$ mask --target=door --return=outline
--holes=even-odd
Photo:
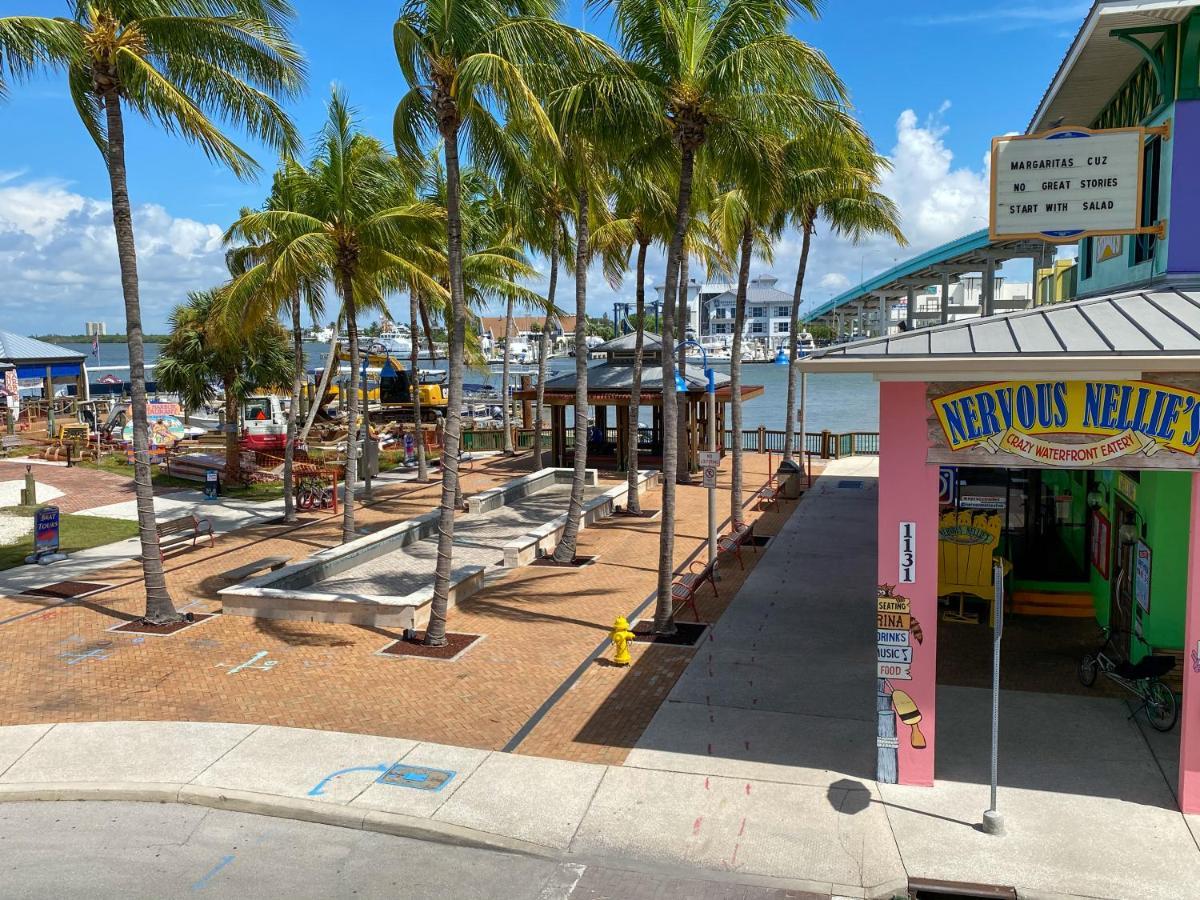
[[[1135,525],[1135,514],[1132,508],[1118,497],[1115,506],[1115,520],[1111,529],[1112,551],[1112,578],[1110,584],[1110,629],[1114,636],[1113,646],[1123,654],[1127,653],[1132,637],[1134,548],[1135,544],[1122,538],[1122,533],[1131,531]],[[1128,524],[1131,528],[1122,528]]]

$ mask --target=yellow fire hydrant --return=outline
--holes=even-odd
[[[623,617],[617,617],[610,637],[615,649],[613,663],[619,666],[628,666],[631,662],[628,644],[635,639],[635,635],[630,629],[628,621]]]

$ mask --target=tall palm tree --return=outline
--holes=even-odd
[[[710,147],[717,156],[747,146],[764,127],[789,129],[815,116],[826,114],[844,100],[844,91],[824,56],[785,31],[790,17],[799,11],[816,14],[817,0],[742,0],[723,3],[692,0],[589,0],[592,7],[612,11],[621,47],[631,65],[628,78],[599,85],[596,89],[628,108],[630,117],[643,123],[647,133],[669,133],[679,148],[678,196],[666,266],[663,326],[663,388],[664,434],[663,503],[655,629],[659,633],[674,632],[670,591],[674,568],[675,483],[677,472],[678,435],[676,418],[666,413],[676,407],[673,322],[683,241],[689,225],[696,155],[701,148]]]
[[[418,470],[417,481],[422,484],[429,482],[428,464],[426,456],[420,392],[419,343],[417,327],[419,312],[419,290],[409,288],[410,310],[409,338],[410,342],[410,378],[413,407],[414,439]]]
[[[279,284],[298,285],[305,279],[328,278],[340,298],[349,341],[350,365],[348,390],[344,392],[348,431],[343,520],[343,541],[356,539],[354,500],[357,466],[354,444],[359,431],[360,367],[358,316],[360,309],[383,306],[383,296],[401,285],[416,285],[426,295],[437,295],[444,289],[426,271],[437,265],[438,255],[432,248],[443,222],[442,212],[432,204],[416,199],[417,176],[392,157],[377,140],[357,131],[354,114],[341,91],[334,88],[328,107],[328,114],[314,158],[308,167],[293,166],[288,172],[289,188],[300,198],[299,209],[269,209],[242,215],[236,230],[252,243],[277,234],[282,242],[272,262],[269,276]]]
[[[146,595],[145,621],[158,624],[179,620],[168,591],[158,546],[150,470],[143,339],[136,248],[126,171],[124,113],[127,106],[200,147],[210,158],[244,177],[256,171],[253,159],[224,133],[212,119],[231,121],[276,150],[289,151],[299,145],[295,130],[276,100],[294,96],[303,86],[304,68],[301,56],[286,33],[294,12],[285,0],[190,0],[186,3],[115,0],[68,1],[69,17],[0,16],[0,98],[6,91],[6,73],[21,80],[42,69],[65,71],[70,93],[83,123],[99,149],[108,171],[129,349],[136,503]]]
[[[320,278],[302,278],[295,284],[278,284],[270,278],[274,260],[287,239],[285,235],[265,234],[259,243],[241,243],[244,238],[236,221],[226,233],[225,242],[233,245],[227,252],[227,261],[234,278],[222,295],[223,314],[229,320],[240,324],[241,331],[246,334],[259,327],[264,320],[274,319],[286,310],[291,320],[293,371],[286,429],[283,472],[285,522],[296,521],[293,472],[297,437],[297,421],[304,378],[305,357],[302,324],[302,308],[306,308],[313,322],[324,318],[324,281]],[[288,177],[289,169],[298,165],[290,160],[284,162],[273,178],[272,189],[263,209],[298,210],[302,199],[296,192],[296,179]]]
[[[455,503],[458,490],[463,365],[467,314],[463,272],[461,160],[463,138],[483,166],[495,161],[490,149],[503,142],[497,111],[509,122],[534,132],[553,146],[558,141],[528,76],[532,65],[561,71],[582,49],[599,43],[551,18],[559,3],[551,0],[404,0],[392,33],[398,60],[409,89],[396,107],[394,136],[398,154],[411,160],[421,156],[424,142],[435,135],[442,140],[447,186],[447,255],[450,304],[448,321],[449,345],[448,409],[443,452],[443,483],[434,594],[424,642],[437,647],[446,644],[445,625],[452,564]]]
[[[179,395],[189,409],[208,404],[215,398],[214,381],[220,381],[224,394],[227,426],[232,423],[227,442],[232,444],[235,452],[226,455],[226,481],[237,483],[238,460],[236,427],[240,405],[257,389],[276,389],[291,378],[293,368],[287,333],[273,318],[259,318],[249,330],[230,323],[226,314],[221,290],[191,292],[186,303],[176,307],[170,317],[171,331],[156,367],[156,380],[162,389]]]
[[[785,424],[784,460],[792,460],[796,426],[796,384],[795,371],[803,287],[812,238],[820,216],[831,231],[857,242],[871,234],[883,234],[902,246],[908,245],[899,225],[899,212],[891,199],[876,190],[881,174],[891,166],[887,158],[876,153],[871,141],[856,123],[833,119],[820,123],[791,139],[785,148],[783,191],[792,222],[801,230],[801,249],[791,306],[788,351],[789,362]],[[802,455],[805,435],[799,436]]]
[[[646,264],[649,247],[656,242],[665,244],[669,238],[672,209],[671,197],[656,174],[635,165],[614,173],[612,190],[614,197],[613,219],[597,228],[592,243],[608,258],[614,257],[623,264],[606,268],[610,283],[616,286],[622,279],[630,257],[636,248],[635,277],[635,338],[631,393],[628,411],[628,427],[626,457],[627,471],[627,512],[639,516],[642,510],[638,490],[638,449],[640,438],[638,423],[640,414],[645,332],[645,290]]]

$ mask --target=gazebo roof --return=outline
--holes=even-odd
[[[614,338],[593,348],[591,352],[630,351],[635,351],[636,333],[632,332]],[[643,351],[659,351],[662,346],[661,336],[648,332],[644,332]]]
[[[59,346],[11,332],[0,330],[0,362],[6,361],[18,365],[27,363],[80,362],[85,359],[84,354]]]

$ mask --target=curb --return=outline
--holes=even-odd
[[[321,801],[196,785],[144,782],[85,782],[0,784],[0,803],[78,801],[113,801],[181,804],[295,820],[403,837],[461,847],[489,850],[546,859],[559,859],[559,853],[543,845],[430,819],[379,810],[358,809]]]

